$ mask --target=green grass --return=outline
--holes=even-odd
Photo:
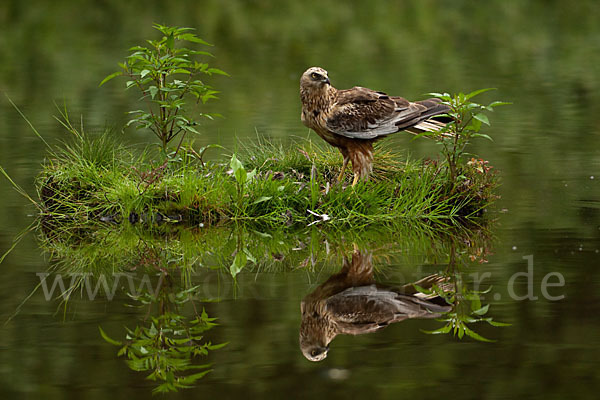
[[[120,144],[110,132],[91,138],[67,122],[66,126],[72,134],[72,138],[53,150],[37,180],[42,220],[57,227],[68,222],[69,229],[98,223],[131,221],[135,223],[178,222],[193,226],[222,224],[234,221],[252,224],[258,228],[287,226],[302,227],[314,224],[340,229],[378,225],[389,226],[410,222],[450,226],[467,221],[477,222],[483,210],[493,202],[497,178],[491,171],[478,169],[479,164],[461,166],[461,179],[457,185],[449,183],[444,165],[408,159],[385,148],[376,149],[373,175],[371,181],[349,186],[352,176],[348,172],[342,184],[335,181],[341,167],[341,157],[335,149],[322,147],[308,140],[285,145],[259,140],[242,149],[236,156],[242,163],[247,174],[253,169],[256,175],[239,184],[231,170],[228,159],[222,162],[203,162],[193,149],[183,147],[175,158],[160,159],[147,150],[139,153]]]

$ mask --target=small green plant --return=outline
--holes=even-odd
[[[448,164],[449,178],[452,183],[455,183],[458,177],[459,166],[462,156],[466,154],[465,150],[468,144],[475,138],[481,137],[492,141],[491,137],[480,132],[482,124],[491,125],[485,111],[492,111],[496,106],[511,104],[506,102],[499,101],[495,101],[485,106],[471,101],[472,98],[482,93],[492,90],[494,88],[484,88],[467,94],[461,93],[451,95],[447,93],[430,93],[428,94],[440,99],[443,104],[447,105],[450,109],[447,115],[451,120],[440,132],[426,132],[417,136],[427,136],[435,138],[443,147],[442,152]]]
[[[256,174],[256,169],[249,172],[245,169],[241,161],[240,162],[234,153],[231,159],[230,164],[232,171],[234,177],[235,177],[237,193],[237,201],[238,211],[241,211],[242,209],[244,195],[248,184],[253,180]]]
[[[196,119],[188,114],[189,97],[193,98],[196,104],[203,103],[216,98],[217,91],[198,78],[202,75],[227,74],[221,70],[209,67],[209,64],[195,60],[195,56],[212,56],[209,52],[194,50],[176,45],[187,42],[204,45],[211,45],[191,32],[192,28],[171,27],[155,24],[154,27],[164,35],[160,40],[147,40],[148,47],[136,46],[130,49],[131,53],[124,63],[120,63],[121,70],[107,76],[100,84],[101,85],[118,76],[125,76],[129,79],[126,84],[126,88],[136,87],[142,92],[142,98],[147,104],[147,109],[130,111],[133,117],[126,126],[134,125],[138,128],[150,129],[158,138],[165,153],[170,142],[181,134],[178,150],[187,132],[198,134]],[[194,112],[197,117],[213,118],[216,114]]]

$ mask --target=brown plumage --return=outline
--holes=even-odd
[[[343,164],[339,179],[341,180],[348,162],[352,162],[354,175],[353,186],[360,179],[367,179],[372,170],[373,156],[373,142],[390,134],[404,130],[415,132],[427,131],[431,132],[440,130],[445,124],[429,118],[448,112],[448,108],[435,98],[419,101],[411,102],[401,97],[392,96],[363,87],[355,87],[345,90],[339,90],[331,86],[327,71],[318,67],[311,67],[302,74],[300,81],[300,95],[302,103],[301,121],[308,127],[312,129],[329,144],[339,149],[343,157]]]
[[[442,298],[417,292],[411,283],[399,288],[390,288],[375,283],[373,276],[372,258],[371,253],[355,249],[350,262],[346,257],[340,272],[332,276],[301,301],[301,322],[299,340],[302,353],[309,361],[320,361],[327,357],[330,342],[339,334],[347,334],[356,335],[374,332],[391,324],[411,318],[434,318],[452,309]],[[435,284],[443,288],[449,285],[444,277],[437,275],[431,275],[415,283],[424,288],[430,288]]]

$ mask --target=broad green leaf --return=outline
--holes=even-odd
[[[230,165],[233,171],[236,181],[241,185],[245,184],[245,183],[247,179],[247,173],[243,166],[243,165],[237,158],[234,153],[231,159]]]
[[[473,118],[482,122],[489,126],[490,125],[488,117],[484,114],[483,113],[479,113],[474,115],[473,114]]]
[[[166,41],[166,45],[169,49],[173,49],[174,47],[174,37],[172,33],[171,33],[167,36]]]
[[[247,257],[247,261],[249,261],[253,263],[256,263],[256,259],[249,250],[248,248],[244,248],[243,251],[246,255]]]
[[[148,90],[150,93],[152,99],[154,99],[159,90],[156,86],[150,86],[148,89]]]
[[[182,40],[194,43],[202,44],[204,45],[211,46],[213,45],[201,39],[194,34],[190,33],[186,33],[179,36],[179,39]]]
[[[492,290],[493,286],[491,284],[486,290],[480,291],[475,292],[481,294],[486,294],[490,292]]]
[[[482,89],[476,90],[466,95],[465,98],[467,100],[480,94],[488,91],[495,90],[497,89],[495,88],[486,88]]]
[[[485,318],[487,319],[483,319],[491,325],[497,327],[501,327],[512,326],[512,324],[508,323],[504,323],[491,320],[493,319],[491,318]]]
[[[464,299],[471,301],[476,301],[480,300],[480,296],[478,294],[474,293],[465,293],[463,296]]]
[[[441,328],[432,331],[420,330],[424,333],[429,334],[446,334],[450,332],[451,330],[451,325],[449,324]]]
[[[229,74],[224,71],[221,70],[216,68],[210,68],[205,71],[210,74],[215,74],[227,76],[231,76]]]
[[[187,385],[192,384],[196,382],[196,381],[200,379],[207,374],[213,370],[207,370],[202,372],[190,375],[179,379],[179,383]]]
[[[491,141],[493,141],[493,140],[489,135],[477,133],[472,135],[474,137],[482,137]]]
[[[475,323],[481,321],[478,319],[476,319],[472,317],[468,316],[460,316],[459,319],[464,322],[467,323]]]
[[[254,230],[253,231],[254,233],[259,236],[263,238],[272,238],[272,235],[271,235],[267,233],[261,232]]]
[[[246,182],[251,182],[254,178],[256,174],[256,169],[255,169],[248,173],[247,172],[247,177]]]
[[[443,93],[430,92],[432,93],[428,93],[425,95],[436,97],[441,99],[445,101],[449,101],[451,100],[451,96],[447,93]]]
[[[211,57],[215,57],[214,56],[212,53],[204,51],[190,50],[189,49],[189,54],[194,55],[202,55]]]
[[[473,314],[480,315],[480,316],[484,315],[488,312],[489,306],[489,304],[488,304],[484,306],[475,310],[473,310]]]
[[[464,106],[466,110],[471,110],[477,108],[482,108],[482,106],[476,103],[470,103]]]
[[[118,71],[111,74],[106,77],[100,82],[99,86],[102,86],[103,84],[116,77],[119,76],[123,75],[122,71]]]
[[[228,345],[229,343],[230,342],[225,342],[220,344],[214,345],[213,346],[210,342],[208,346],[209,350],[217,350],[222,348]]]
[[[467,327],[466,326],[464,327],[466,335],[476,340],[484,342],[495,342],[495,340],[491,340],[484,337],[478,334]]]
[[[479,296],[475,296],[471,301],[471,309],[474,313],[476,309],[477,310],[481,309],[481,303],[480,298]]]
[[[504,105],[510,105],[514,103],[509,102],[498,101],[494,101],[488,105],[488,108],[491,108]]]
[[[198,131],[190,125],[186,125],[182,128],[185,129],[187,131],[194,133],[199,135],[201,133]]]
[[[253,204],[258,204],[269,200],[272,199],[272,196],[262,196],[252,203]]]
[[[458,338],[461,339],[462,339],[467,328],[462,324],[461,323],[458,327]]]

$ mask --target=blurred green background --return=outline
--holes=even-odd
[[[3,1],[0,5],[0,91],[13,99],[49,143],[58,143],[66,134],[52,116],[58,114],[54,104],[66,105],[75,121],[81,116],[90,133],[111,125],[120,131],[127,119],[125,112],[137,108],[137,93],[124,91],[124,81],[114,80],[100,88],[97,84],[125,58],[128,48],[156,35],[152,23],[194,27],[200,37],[214,44],[212,65],[228,72],[232,77],[215,76],[208,82],[221,91],[219,100],[207,105],[207,111],[220,112],[225,118],[203,123],[197,145],[219,143],[232,151],[241,142],[261,135],[286,141],[295,136],[318,138],[300,123],[299,76],[309,65],[327,68],[334,87],[343,88],[359,85],[417,100],[432,91],[469,91],[485,87],[499,88],[483,96],[515,103],[490,114],[492,142],[477,143],[472,150],[502,172],[501,198],[491,218],[496,218],[494,253],[480,271],[489,271],[500,299],[491,303],[495,318],[514,324],[491,333],[499,342],[487,344],[422,335],[423,321],[399,323],[375,335],[337,339],[331,355],[323,364],[308,364],[296,346],[300,299],[327,276],[296,272],[241,275],[239,288],[252,287],[207,308],[222,324],[211,333],[232,344],[214,354],[215,371],[202,380],[197,388],[173,397],[211,397],[302,398],[310,395],[334,398],[363,397],[383,398],[459,396],[465,398],[592,398],[600,381],[599,345],[600,185],[600,2],[594,1],[388,1],[143,1]],[[13,320],[1,328],[0,359],[0,392],[3,398],[146,398],[150,391],[142,376],[131,372],[97,333],[99,323],[117,330],[133,317],[121,302],[80,302],[64,321],[54,302],[47,302],[37,292]],[[33,181],[45,156],[45,147],[4,97],[0,96],[0,163],[17,183],[33,194]],[[40,281],[35,274],[49,269],[33,235],[28,235],[4,261],[0,297],[3,324]],[[506,284],[513,273],[527,270],[526,255],[534,255],[536,295],[544,274],[556,271],[564,275],[566,287],[552,289],[567,296],[561,301],[513,301],[506,297]],[[32,222],[34,210],[4,179],[0,180],[0,253],[10,248],[14,237]],[[399,134],[389,140],[415,157],[437,157],[436,145]],[[425,254],[412,265],[397,259],[377,261],[405,272],[428,261]],[[127,129],[122,140],[143,145],[154,139],[147,133]],[[330,369],[350,371],[348,380],[331,379]]]

